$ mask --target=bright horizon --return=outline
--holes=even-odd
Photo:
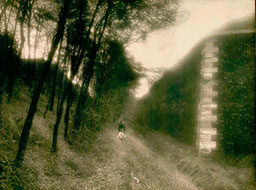
[[[214,30],[220,27],[224,24],[232,20],[254,13],[254,1],[250,0],[217,0],[213,1],[205,0],[184,0],[180,9],[188,13],[188,17],[185,22],[181,23],[180,25],[172,26],[167,29],[155,32],[149,35],[146,41],[132,44],[127,48],[130,55],[134,57],[136,62],[140,62],[145,67],[149,69],[162,68],[169,69],[175,66],[199,41],[208,35]],[[146,78],[140,79],[140,86],[135,91],[135,97],[139,98],[145,95],[149,90],[150,86]]]

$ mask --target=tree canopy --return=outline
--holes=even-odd
[[[19,148],[16,159],[17,163],[22,163],[34,116],[37,110],[37,104],[42,93],[48,94],[48,101],[44,115],[46,118],[48,110],[53,111],[55,102],[57,102],[56,109],[56,120],[53,131],[52,152],[57,152],[57,142],[58,130],[61,123],[62,114],[65,108],[65,140],[73,139],[85,128],[96,128],[95,123],[103,123],[107,119],[113,119],[119,117],[131,94],[130,89],[134,88],[140,75],[137,64],[126,52],[125,47],[136,40],[145,39],[148,33],[168,26],[174,23],[178,9],[179,1],[175,0],[79,0],[75,1],[67,0],[2,0],[0,4],[0,34],[8,33],[13,36],[16,41],[18,55],[21,59],[17,61],[15,66],[20,72],[19,76],[10,75],[8,80],[9,88],[9,99],[12,99],[12,91],[16,77],[20,77],[26,74],[23,78],[30,88],[32,100],[24,124],[20,139]],[[101,113],[112,110],[113,114],[106,117]],[[72,121],[69,115],[72,110],[74,115]],[[101,119],[94,117],[101,114]],[[5,59],[3,65],[9,64]]]

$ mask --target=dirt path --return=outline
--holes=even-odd
[[[38,123],[37,128],[34,128],[32,135],[40,134],[43,138],[38,138],[38,146],[34,146],[29,149],[26,155],[27,165],[38,174],[37,183],[38,189],[47,190],[146,190],[150,189],[155,190],[216,190],[255,190],[254,185],[250,183],[249,175],[250,169],[242,168],[238,168],[226,166],[225,168],[219,164],[203,157],[198,157],[194,149],[181,143],[178,143],[168,136],[157,134],[152,134],[144,138],[129,128],[126,134],[126,142],[117,138],[117,127],[109,125],[102,130],[90,150],[85,153],[80,152],[76,152],[68,146],[60,134],[58,142],[59,150],[57,154],[53,155],[49,152],[51,139],[51,129],[47,127],[46,120],[38,117],[34,120]]]
[[[33,146],[28,150],[26,158],[27,165],[38,174],[37,183],[38,189],[47,190],[146,190],[150,189],[155,190],[216,190],[255,190],[254,185],[250,183],[248,172],[253,172],[249,169],[243,168],[237,168],[228,166],[224,167],[217,163],[203,157],[198,157],[194,149],[185,145],[176,142],[168,136],[157,134],[152,134],[146,138],[142,137],[129,128],[126,134],[126,142],[117,138],[117,128],[110,125],[105,127],[100,133],[96,141],[87,153],[76,152],[69,147],[64,141],[62,136],[60,135],[58,140],[59,150],[57,154],[53,155],[49,152],[51,139],[51,129],[46,127],[45,119],[36,118],[37,127],[32,134],[40,134],[43,138],[38,138],[38,146]]]
[[[128,131],[126,134],[126,142],[116,138],[117,133],[115,129],[109,128],[102,138],[108,143],[103,145],[105,150],[111,150],[111,156],[104,159],[98,166],[96,170],[96,174],[91,177],[88,182],[88,189],[119,189],[117,190],[134,189],[171,189],[173,190],[178,189],[187,190],[197,189],[191,181],[187,177],[182,175],[174,166],[167,162],[162,158],[155,154],[147,147],[136,136],[132,135],[132,131]]]
[[[82,190],[86,189],[91,190],[146,190],[150,189],[157,190],[193,190],[197,189],[190,179],[179,172],[174,165],[169,163],[161,156],[157,153],[152,152],[150,148],[145,145],[130,129],[126,132],[126,138],[125,142],[117,138],[117,130],[115,127],[108,126],[101,132],[93,146],[91,151],[86,154],[82,153],[77,153],[70,149],[64,141],[61,135],[58,141],[59,150],[57,155],[52,155],[48,149],[39,150],[37,145],[29,150],[27,154],[27,163],[38,172],[38,185],[39,189]],[[32,134],[39,134],[44,137],[44,141],[51,142],[51,129],[46,127],[46,120],[37,117],[35,121],[39,124]],[[40,155],[35,154],[35,152],[40,153]]]

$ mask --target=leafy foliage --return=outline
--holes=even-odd
[[[179,67],[166,72],[161,79],[156,82],[150,90],[149,95],[139,101],[136,113],[135,112],[136,119],[141,125],[150,127],[150,129],[159,130],[165,133],[168,133],[185,143],[191,144],[195,143],[196,131],[197,115],[196,115],[198,99],[198,80],[199,80],[201,52],[203,45],[199,43],[186,58],[181,61]]]
[[[57,142],[58,130],[61,123],[63,110],[66,109],[64,121],[65,125],[65,138],[72,131],[78,135],[85,131],[97,131],[103,123],[119,118],[131,96],[131,90],[135,85],[139,76],[138,69],[133,60],[126,55],[125,48],[134,35],[134,39],[144,38],[146,34],[174,22],[177,10],[178,0],[165,0],[157,2],[150,0],[80,0],[76,1],[66,0],[24,0],[14,1],[5,0],[1,5],[0,19],[4,19],[0,26],[6,33],[12,33],[19,46],[18,54],[21,60],[15,55],[15,46],[8,57],[12,59],[9,70],[5,68],[0,73],[1,79],[8,75],[7,91],[10,100],[16,77],[22,80],[29,85],[31,94],[31,101],[22,130],[18,151],[15,161],[16,165],[20,167],[24,157],[27,144],[34,117],[37,111],[37,106],[40,100],[40,95],[46,92],[49,98],[44,114],[45,118],[48,110],[53,111],[54,99],[58,96],[57,105],[56,120],[53,131],[53,152],[57,151]],[[0,101],[4,84],[0,85]],[[34,49],[34,59],[31,59],[31,49]],[[42,59],[37,59],[37,53],[42,55]],[[90,95],[90,89],[94,89],[94,95]],[[76,109],[71,107],[76,104]],[[52,62],[57,65],[51,66]],[[73,117],[68,116],[71,112]],[[73,141],[79,139],[74,137]],[[70,123],[73,128],[69,128]]]
[[[123,45],[120,42],[116,41],[111,41],[107,42],[107,48],[106,52],[107,56],[103,62],[101,62],[97,65],[96,76],[96,80],[95,89],[97,96],[101,96],[103,93],[108,91],[112,89],[116,89],[124,87],[132,87],[131,83],[135,81],[138,77],[138,73],[135,72],[132,66],[133,63],[129,59],[126,55],[125,52]]]
[[[255,108],[253,103],[255,94],[254,91],[254,75],[253,71],[254,63],[254,49],[254,37],[251,35],[242,36],[234,35],[233,36],[220,38],[219,41],[220,53],[219,53],[221,65],[219,67],[218,79],[222,81],[219,85],[219,92],[220,92],[218,100],[219,104],[219,112],[218,110],[220,121],[219,125],[220,135],[221,133],[220,139],[221,145],[225,153],[234,154],[246,154],[254,152],[255,142],[255,119],[254,112]]]

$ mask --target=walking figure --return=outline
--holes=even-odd
[[[122,119],[121,122],[119,124],[118,132],[122,132],[125,133],[125,124],[124,126]]]
[[[117,138],[118,138],[123,141],[127,140],[126,139],[125,132],[125,126],[122,121],[119,123],[118,132]]]

